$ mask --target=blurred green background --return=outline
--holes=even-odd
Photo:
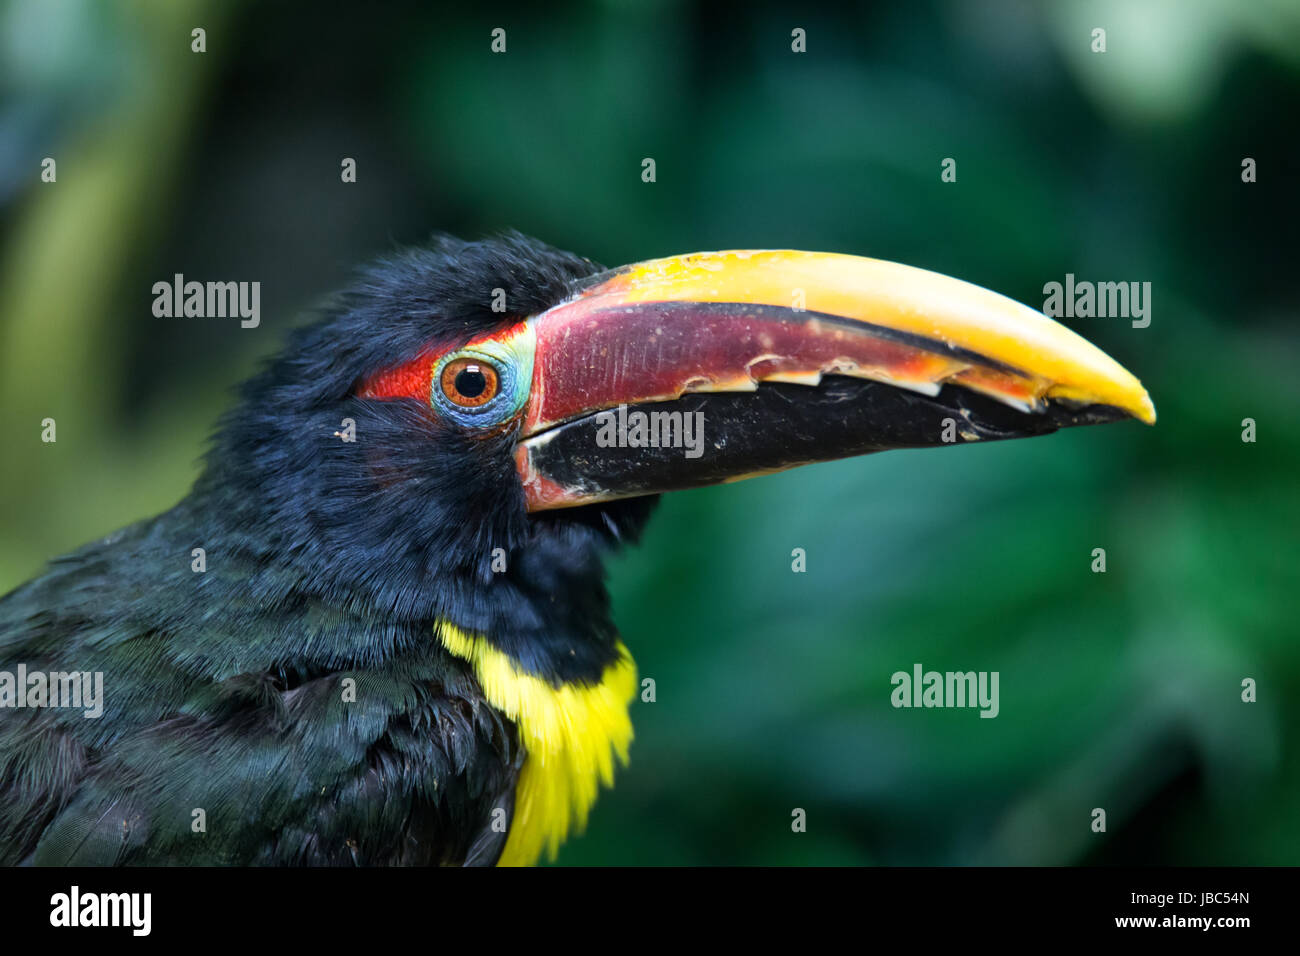
[[[0,592],[38,572],[44,560],[175,502],[192,482],[208,428],[236,382],[362,260],[443,229],[469,238],[512,227],[609,264],[701,249],[785,246],[871,255],[942,271],[1041,306],[1044,283],[1065,278],[1152,282],[1151,327],[1098,318],[1068,322],[1143,378],[1159,408],[1159,425],[1089,428],[1026,442],[880,455],[668,498],[640,548],[611,562],[617,619],[658,702],[636,704],[632,762],[560,862],[849,864],[1300,863],[1300,647],[1297,642],[1300,416],[1296,221],[1300,221],[1300,4],[1232,0],[863,4],[821,13],[801,5],[616,2],[470,5],[21,0],[0,4],[0,508]],[[151,285],[174,275],[262,281],[262,324],[153,318]],[[929,669],[1000,671],[1001,714],[891,708],[889,675],[919,662]],[[341,158],[357,159],[358,183],[340,183]],[[41,444],[39,422],[57,419],[58,443]],[[1092,807],[1108,810],[1107,833],[1090,832]],[[492,28],[507,29],[507,53],[489,52]],[[1242,158],[1258,161],[1258,183],[1241,182]],[[207,30],[207,53],[190,52],[193,27]],[[1244,677],[1258,681],[1258,703],[1240,701]],[[957,183],[940,182],[943,158],[957,159]],[[57,183],[39,180],[45,156],[57,159]],[[641,182],[642,158],[657,160],[657,183]],[[807,573],[791,573],[794,547],[807,549]],[[807,53],[791,53],[793,28],[807,30]],[[1107,52],[1091,52],[1093,27],[1107,29]],[[1095,547],[1107,549],[1107,573],[1090,572]],[[790,831],[794,807],[807,810],[807,833]],[[1240,440],[1246,417],[1257,420],[1258,442]]]

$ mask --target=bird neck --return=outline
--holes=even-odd
[[[186,538],[205,548],[216,573],[210,587],[237,589],[270,614],[307,601],[355,624],[331,634],[330,660],[378,661],[412,642],[392,641],[391,653],[376,640],[376,632],[409,634],[418,642],[441,620],[474,634],[511,659],[521,671],[553,684],[599,682],[620,653],[604,578],[603,561],[612,544],[605,528],[577,520],[534,522],[498,534],[478,529],[468,540],[453,536],[473,519],[395,502],[390,510],[376,506],[374,516],[333,511],[333,499],[279,487],[273,477],[254,487],[245,473],[236,482],[227,466],[202,480],[178,510]]]

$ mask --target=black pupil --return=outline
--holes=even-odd
[[[487,388],[487,378],[479,367],[470,365],[461,370],[456,376],[454,384],[458,392],[465,397],[470,399],[479,397]]]

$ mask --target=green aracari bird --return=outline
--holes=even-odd
[[[871,258],[792,251],[734,251],[676,256],[606,271],[592,262],[514,233],[471,243],[444,237],[373,264],[242,387],[237,404],[219,421],[199,479],[179,505],[62,557],[0,601],[0,774],[0,860],[9,865],[133,864],[332,865],[531,864],[583,826],[599,790],[627,758],[638,675],[612,621],[601,561],[611,549],[636,540],[660,494],[880,450],[1035,436],[1067,426],[1156,417],[1150,397],[1133,375],[1084,339],[1031,308],[954,278]],[[43,701],[31,674],[102,674],[100,716]]]

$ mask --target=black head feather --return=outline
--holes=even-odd
[[[245,588],[270,600],[309,598],[353,614],[428,628],[441,619],[483,634],[530,669],[553,679],[591,679],[612,659],[614,635],[601,570],[601,552],[638,534],[654,502],[648,498],[539,516],[527,514],[513,459],[515,430],[488,436],[469,433],[415,401],[358,398],[357,385],[369,376],[413,358],[433,342],[459,345],[566,299],[576,281],[599,270],[597,264],[514,233],[477,243],[440,238],[427,248],[411,249],[368,268],[353,288],[335,298],[321,319],[295,332],[282,352],[241,388],[239,405],[221,420],[202,476],[188,501],[199,542],[212,552],[239,551],[243,563],[262,570]],[[356,442],[342,442],[336,434],[348,417],[355,422]],[[504,289],[510,315],[490,310],[495,289]],[[505,550],[507,571],[494,574],[491,561],[496,548]]]

